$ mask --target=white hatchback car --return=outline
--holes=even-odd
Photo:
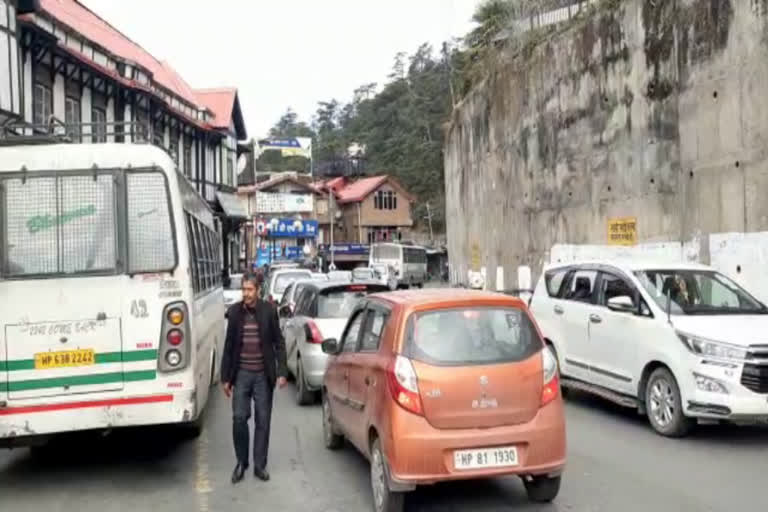
[[[547,341],[555,351],[560,365],[563,387],[581,389],[646,413],[654,429],[662,435],[677,437],[685,435],[696,421],[768,422],[768,308],[731,279],[707,266],[683,264],[642,265],[596,262],[551,266],[544,271],[533,294],[530,307]]]

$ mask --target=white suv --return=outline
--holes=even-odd
[[[551,266],[544,270],[533,295],[530,307],[547,341],[555,351],[560,365],[564,388],[574,388],[593,393],[646,414],[656,432],[671,437],[684,436],[696,421],[726,420],[736,422],[768,421],[768,308],[729,278],[704,265],[674,264],[648,265],[595,262]]]

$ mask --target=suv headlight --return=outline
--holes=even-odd
[[[722,359],[744,361],[747,356],[747,348],[741,347],[725,343],[712,341],[699,337],[680,332],[677,332],[677,336],[681,340],[688,350],[697,355]]]

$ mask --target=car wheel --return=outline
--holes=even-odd
[[[524,484],[527,494],[529,500],[536,503],[548,503],[555,499],[559,492],[561,481],[561,476],[551,477],[535,477],[530,480],[523,479]]]
[[[325,447],[330,450],[338,450],[343,444],[343,436],[337,431],[330,407],[330,403],[326,393],[322,393],[322,408],[323,430]]]
[[[380,442],[377,438],[373,444],[371,454],[371,465],[370,470],[374,509],[375,512],[402,512],[404,508],[405,494],[393,492],[389,489],[388,480],[388,469],[386,460],[381,450]]]
[[[315,396],[313,391],[309,390],[306,384],[304,373],[302,358],[297,358],[296,391],[296,403],[301,406],[311,405],[314,401]]]
[[[651,425],[657,433],[669,437],[682,437],[688,434],[695,422],[683,414],[682,401],[678,385],[672,373],[665,366],[657,369],[651,374],[645,391],[646,411]]]

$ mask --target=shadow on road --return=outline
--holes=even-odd
[[[737,425],[730,423],[723,424],[699,425],[694,428],[688,436],[680,441],[691,443],[700,443],[737,446],[768,446],[768,425]],[[569,396],[565,399],[570,408],[574,408],[593,415],[601,416],[600,420],[625,422],[627,427],[642,429],[653,432],[646,416],[638,414],[636,410],[620,406],[596,396],[573,390],[569,390]]]
[[[176,452],[190,440],[179,429],[154,427],[123,429],[117,430],[107,436],[91,432],[70,434],[55,438],[45,445],[34,449],[20,448],[0,453],[0,460],[9,459],[6,464],[0,464],[0,472],[4,479],[17,479],[22,482],[29,476],[34,475],[35,479],[49,475],[64,473],[81,478],[85,475],[103,473],[109,473],[111,477],[124,473],[137,473],[162,474],[167,472],[169,460],[173,460]]]
[[[554,512],[558,511],[557,500],[551,504],[536,504],[529,502],[522,482],[517,476],[484,480],[473,480],[452,482],[420,487],[406,497],[406,512],[461,512],[470,510],[474,512],[493,512],[511,509],[522,512]],[[368,461],[353,447],[348,442],[338,455],[344,458],[349,474],[367,475],[369,471]],[[371,493],[367,477],[360,480],[360,485],[365,487],[367,493]]]

